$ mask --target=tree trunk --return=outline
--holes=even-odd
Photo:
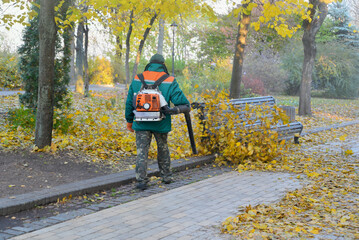
[[[57,33],[56,24],[54,18],[54,8],[56,4],[57,0],[40,0],[39,29],[39,76],[38,99],[36,118],[35,141],[35,145],[39,148],[43,148],[51,145],[53,124],[53,104],[54,80],[55,72],[54,68],[55,58],[55,51],[56,31]]]
[[[130,81],[130,70],[129,66],[130,50],[130,40],[132,32],[133,16],[133,11],[132,9],[130,16],[129,28],[127,33],[126,40],[126,56],[125,63],[126,79],[126,83],[125,81],[126,87]]]
[[[63,65],[62,69],[64,72],[64,76],[63,78],[67,86],[65,87],[69,87],[70,83],[74,84],[74,31],[72,26],[66,26],[62,35],[63,37],[63,59],[62,63]],[[64,2],[60,10],[61,14],[62,17],[66,17],[69,8],[74,6],[74,0],[69,0]],[[55,90],[55,97],[57,93],[55,88]]]
[[[83,84],[84,86],[83,77],[83,66],[84,52],[83,48],[84,28],[84,24],[82,20],[78,25],[77,31],[76,50],[76,86],[75,91],[81,93],[83,93]]]
[[[250,22],[250,15],[248,15],[244,13],[243,12],[239,19],[238,31],[236,41],[236,46],[233,61],[232,75],[230,89],[230,98],[239,98],[240,96],[240,88],[242,77],[242,73],[244,57],[244,52],[246,44],[246,40],[249,28]],[[242,5],[243,9],[247,8],[247,7],[249,3]]]
[[[164,37],[165,21],[162,19],[160,19],[159,22],[159,27],[158,44],[157,53],[163,55],[163,51]]]
[[[316,52],[316,45],[315,40],[316,36],[328,13],[328,7],[326,3],[320,2],[320,0],[310,0],[310,4],[312,4],[313,8],[308,9],[311,13],[311,17],[312,21],[305,20],[303,24],[304,30],[302,41],[304,49],[304,59],[303,63],[302,76],[300,88],[300,94],[298,114],[312,116],[311,107],[311,93],[312,75],[315,62]],[[315,15],[318,10],[318,16]]]
[[[120,36],[116,36],[116,55],[117,59],[121,59],[122,57],[122,37],[119,35]]]
[[[87,24],[84,26],[85,42],[84,60],[84,73],[85,85],[84,83],[85,88],[85,92],[84,96],[87,97],[89,97],[89,86],[90,84],[88,64],[88,52],[89,32],[89,28]],[[87,23],[87,20],[86,21]]]
[[[75,66],[75,35],[74,30],[70,30],[71,40],[71,52],[70,69],[70,82],[71,84],[75,84],[76,83]]]
[[[114,67],[114,75],[115,73],[114,81],[115,83],[119,83],[120,81],[121,65],[122,55],[123,46],[122,48],[122,34],[118,33],[120,35],[116,36],[116,54],[114,62],[115,62]]]
[[[153,17],[151,19],[149,25],[149,27],[147,27],[143,36],[143,37],[140,42],[139,48],[137,52],[136,60],[134,66],[132,75],[132,79],[134,78],[137,72],[137,68],[140,61],[141,56],[145,41],[150,31],[155,20],[157,16],[156,12]]]

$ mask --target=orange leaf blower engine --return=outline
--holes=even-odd
[[[166,115],[161,112],[161,108],[162,108],[168,105],[165,99],[161,93],[158,89],[143,89],[138,92],[134,97],[133,101],[135,110],[134,111],[135,117],[135,121],[161,121],[165,116]]]

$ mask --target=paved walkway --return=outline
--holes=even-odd
[[[242,173],[230,172],[198,182],[194,183],[117,206],[61,223],[26,234],[18,236],[12,239],[122,239],[126,240],[135,239],[146,240],[157,239],[224,239],[228,237],[219,234],[220,223],[228,217],[236,214],[237,207],[243,205],[255,205],[261,203],[268,203],[276,201],[283,197],[286,191],[293,190],[301,187],[301,182],[295,178],[291,174],[267,172],[246,172]]]

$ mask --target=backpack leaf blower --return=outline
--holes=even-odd
[[[165,74],[161,77],[152,85],[147,85],[144,79],[143,74],[139,74],[138,76],[142,83],[142,86],[139,92],[134,94],[133,100],[133,104],[135,117],[135,121],[145,122],[156,121],[160,121],[164,119],[166,114],[173,115],[183,113],[185,117],[186,122],[193,154],[197,154],[198,153],[196,148],[193,131],[190,114],[189,113],[191,109],[189,105],[179,105],[172,108],[169,108],[168,104],[158,88],[163,81],[169,77],[169,75]]]

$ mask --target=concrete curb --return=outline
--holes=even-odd
[[[116,173],[76,182],[57,186],[50,189],[46,189],[14,196],[14,198],[0,198],[0,216],[6,215],[30,209],[36,206],[44,205],[72,195],[73,197],[97,192],[102,190],[116,187],[127,184],[135,180],[135,170],[129,170],[117,173]],[[171,165],[174,172],[182,171],[191,168],[213,162],[215,158],[214,154],[206,156],[189,158],[188,160],[181,159],[172,161]],[[153,164],[149,166],[148,176],[159,176],[157,164]]]

